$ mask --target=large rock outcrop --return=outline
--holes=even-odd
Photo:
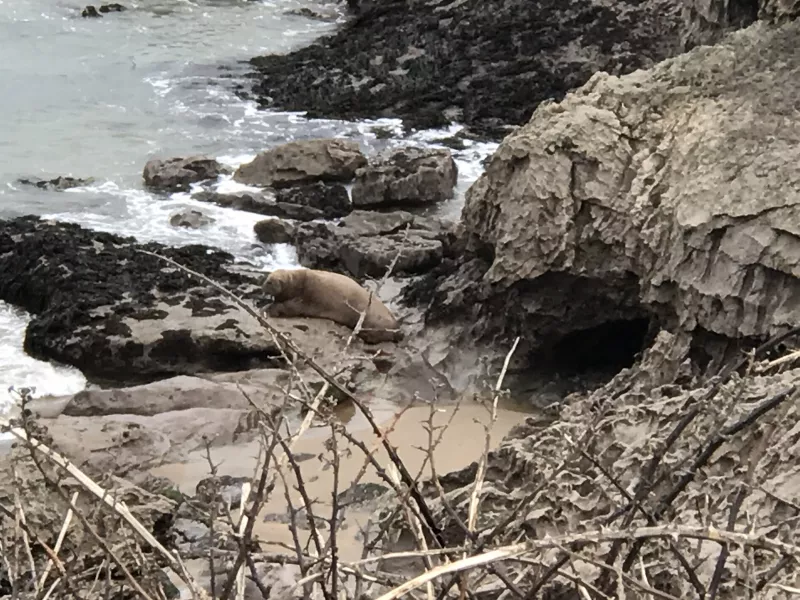
[[[212,279],[260,308],[267,304],[258,280],[235,272],[232,255],[202,246],[170,248],[153,243],[139,244],[133,239],[85,229],[77,225],[49,222],[31,216],[0,222],[0,299],[26,309],[32,316],[26,332],[25,350],[34,357],[58,361],[81,369],[89,380],[122,384],[141,383],[180,374],[189,375],[204,371],[236,371],[263,366],[274,366],[281,353],[275,341],[258,323],[212,287],[139,250],[160,253]],[[310,350],[324,346],[346,335],[329,322],[315,320],[295,329],[296,323],[287,319],[277,324]]]
[[[657,66],[622,77],[600,74],[560,103],[541,105],[527,125],[506,138],[468,194],[462,217],[462,241],[471,252],[457,262],[457,271],[437,283],[431,314],[457,315],[486,332],[520,333],[530,341],[555,336],[617,320],[651,318],[684,331],[734,338],[760,338],[800,324],[800,107],[796,102],[800,89],[800,22],[779,27],[758,23],[713,47],[701,47]]]
[[[477,132],[502,137],[507,131],[506,124],[521,124],[527,120],[540,101],[558,97],[585,82],[596,70],[621,73],[648,66],[680,50],[681,4],[673,0],[651,0],[610,3],[597,0],[548,0],[533,2],[526,0],[461,0],[457,2],[388,0],[364,3],[360,14],[335,34],[290,54],[257,57],[251,61],[255,68],[253,92],[262,106],[308,111],[310,117],[364,118],[399,117],[414,128],[440,127],[452,121],[464,122]]]
[[[26,333],[25,350],[34,357],[59,361],[80,368],[89,379],[131,383],[206,370],[235,370],[269,364],[280,353],[274,343],[255,323],[210,286],[139,250],[162,253],[183,265],[200,272],[257,304],[262,298],[256,282],[231,270],[233,256],[201,246],[167,248],[157,244],[138,244],[135,240],[66,224],[49,222],[31,216],[0,222],[0,298],[33,314]]]

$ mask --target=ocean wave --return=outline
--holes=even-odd
[[[82,373],[74,368],[35,359],[25,353],[23,347],[25,330],[30,319],[29,315],[23,311],[0,301],[0,415],[5,415],[14,404],[16,399],[9,388],[35,388],[32,397],[75,394],[85,388],[86,380]]]

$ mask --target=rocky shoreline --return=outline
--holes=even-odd
[[[296,581],[314,576],[326,596],[325,572],[339,564],[347,597],[377,597],[437,566],[452,570],[468,554],[481,570],[489,550],[503,556],[476,576],[467,568],[449,582],[487,600],[520,590],[545,597],[608,597],[623,587],[630,596],[743,598],[756,588],[772,598],[793,584],[800,455],[800,371],[796,337],[800,329],[800,20],[792,3],[674,1],[492,3],[367,1],[339,32],[291,54],[253,59],[261,105],[308,110],[309,116],[399,116],[412,128],[460,121],[481,137],[507,134],[470,190],[457,224],[430,215],[453,195],[458,171],[449,150],[408,146],[369,156],[352,139],[301,140],[268,148],[233,172],[209,156],[153,159],[143,169],[143,184],[156,195],[188,190],[198,200],[264,215],[253,232],[264,246],[294,245],[301,266],[347,274],[376,293],[400,319],[403,341],[367,344],[328,319],[275,318],[267,328],[214,287],[143,251],[159,254],[211,278],[260,311],[269,305],[258,276],[241,268],[230,254],[201,245],[172,248],[27,216],[0,222],[0,299],[31,313],[24,349],[31,355],[81,368],[91,384],[77,395],[32,400],[11,424],[55,447],[72,462],[127,497],[148,531],[193,561],[191,571],[207,590],[214,587],[214,568],[229,582],[247,554],[247,597],[296,597]],[[0,501],[13,504],[20,485],[30,493],[29,523],[55,538],[63,511],[59,479],[30,463],[23,443],[7,454],[26,477],[6,478]],[[258,539],[213,524],[240,501],[250,488]],[[450,546],[449,564],[433,553],[390,561],[379,553]],[[210,184],[230,174],[252,191],[221,194]],[[174,226],[203,228],[208,218],[200,211],[174,215]],[[358,560],[376,527],[378,531],[365,583]],[[61,178],[32,185],[59,191],[74,182]],[[312,429],[296,441],[290,436],[305,417]],[[446,595],[447,577],[431,578],[437,594]],[[252,473],[266,447],[271,467]],[[0,597],[12,577],[0,567]],[[562,569],[571,559],[584,565],[572,574]],[[440,429],[452,437],[440,448],[435,435]]]

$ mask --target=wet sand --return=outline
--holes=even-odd
[[[443,436],[433,454],[437,474],[444,474],[466,466],[481,457],[485,441],[485,427],[490,421],[490,414],[486,407],[473,403],[463,403],[457,410],[454,404],[436,408],[433,420],[435,427],[443,427],[452,417],[452,423],[442,432],[436,430],[434,437]],[[325,462],[332,454],[324,448],[330,437],[330,427],[311,428],[296,442],[293,453],[304,460],[298,462],[308,495],[316,503],[313,510],[316,516],[329,519],[331,513],[334,470]],[[416,476],[424,462],[429,439],[426,428],[431,409],[426,406],[414,406],[402,413],[388,437],[412,476]],[[287,504],[281,478],[277,477],[275,487],[263,509],[254,530],[265,551],[286,552],[293,542],[289,526],[286,522]],[[239,477],[252,477],[256,466],[260,442],[213,448],[211,457],[218,466],[218,474]],[[190,454],[188,461],[163,465],[153,470],[152,474],[170,478],[184,493],[193,494],[197,483],[209,476],[209,466],[204,451]],[[341,559],[346,561],[360,558],[362,545],[359,536],[359,524],[365,524],[370,510],[355,510],[351,508],[346,511],[345,523],[337,538]],[[337,435],[340,461],[339,470],[339,492],[344,491],[354,480],[365,464],[364,452]],[[364,443],[382,469],[389,463],[386,452],[361,415],[347,420],[346,428],[354,438]],[[492,432],[491,446],[496,446],[511,428],[525,419],[530,413],[500,408]],[[289,484],[292,503],[296,508],[303,506],[294,475],[288,465],[283,471]],[[359,482],[387,485],[370,464]],[[382,428],[390,426],[396,411],[379,412],[376,418]],[[428,463],[421,478],[430,476],[430,467]],[[300,534],[308,535],[307,525],[303,522]],[[327,538],[327,527],[323,524],[322,535]]]

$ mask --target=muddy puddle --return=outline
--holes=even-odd
[[[372,406],[376,420],[381,427],[390,430],[387,436],[410,473],[415,476],[423,469],[423,479],[431,475],[431,468],[425,457],[431,442],[428,432],[429,419],[437,430],[433,438],[441,437],[432,454],[436,472],[442,474],[467,466],[481,456],[485,442],[485,428],[492,420],[487,406],[472,402],[459,405],[446,405],[435,408],[432,418],[429,406],[413,406],[404,410],[388,406]],[[330,518],[334,485],[334,470],[330,465],[331,452],[325,448],[331,436],[329,427],[313,427],[297,440],[293,450],[307,494],[314,503],[315,516]],[[276,477],[275,487],[253,528],[265,551],[285,552],[293,546],[285,487],[280,477]],[[368,496],[382,491],[375,484],[387,486],[372,465],[368,464],[362,451],[342,437],[337,436],[339,463],[339,493],[344,492],[364,469],[364,475],[358,480],[360,493]],[[256,441],[246,444],[213,448],[211,455],[220,476],[253,477],[261,444]],[[153,470],[152,474],[170,478],[183,493],[194,494],[197,483],[209,476],[210,469],[205,451],[191,453],[186,461],[163,465]],[[346,509],[344,524],[336,539],[342,561],[360,559],[362,545],[359,526],[365,524],[372,509],[370,502]],[[353,437],[367,447],[382,469],[390,462],[385,451],[362,415],[349,414],[345,408],[340,417]],[[491,446],[495,447],[513,426],[523,421],[528,414],[518,409],[511,402],[511,407],[500,407],[491,433]],[[287,466],[282,471],[288,485],[291,504],[300,509],[303,504],[292,469]],[[309,536],[309,530],[305,518],[300,517],[300,535]],[[324,537],[328,527],[322,522],[320,529]]]

